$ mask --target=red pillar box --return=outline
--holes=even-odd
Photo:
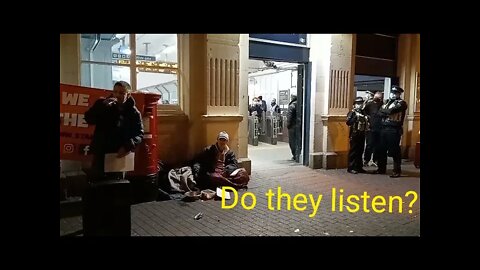
[[[132,95],[136,102],[137,107],[141,113],[144,127],[144,136],[140,145],[136,148],[135,155],[135,162],[134,171],[127,173],[126,179],[130,180],[135,202],[155,201],[158,195],[158,181],[157,176],[158,170],[157,165],[158,161],[157,146],[158,138],[156,126],[157,104],[162,95],[146,93],[133,93]]]

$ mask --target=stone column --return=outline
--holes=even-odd
[[[239,48],[240,34],[206,34],[204,35],[191,35],[190,44],[190,87],[188,111],[190,123],[189,141],[190,145],[189,150],[190,156],[198,152],[204,147],[214,143],[219,132],[226,131],[230,137],[229,146],[235,153],[237,157],[247,157],[245,149],[240,155],[240,142],[239,125],[245,115],[240,114],[240,104],[247,101],[245,96],[240,99],[240,61]],[[246,93],[246,79],[242,86]]]
[[[343,168],[347,167],[347,161],[349,145],[348,138],[349,129],[345,122],[347,113],[351,109],[354,98],[354,91],[353,84],[354,80],[355,46],[355,35],[349,34],[312,34],[311,39],[312,81],[312,106],[311,119],[313,119],[313,126],[311,140],[309,167],[314,168],[323,168],[327,169],[336,168]]]
[[[420,66],[420,34],[402,34],[399,36],[398,51],[398,57],[397,74],[399,77],[399,84],[405,91],[402,98],[408,103],[407,113],[403,127],[403,134],[401,142],[402,153],[402,157],[413,160],[415,155],[415,149],[416,143],[420,141]]]
[[[80,35],[76,34],[60,34],[60,83],[75,85],[80,85],[81,80],[80,77]],[[64,185],[66,192],[66,197],[77,196],[81,195],[82,191],[86,186],[86,175],[82,169],[83,168],[90,168],[90,161],[60,160],[60,179],[61,185]]]
[[[248,73],[249,51],[249,34],[240,34],[240,39],[239,48],[240,52],[239,56],[240,62],[239,87],[239,113],[243,116],[243,120],[239,123],[238,136],[239,147],[238,152],[238,158],[242,165],[250,174],[251,172],[251,161],[248,157],[248,89]]]
[[[185,93],[185,106],[184,110],[188,117],[189,121],[188,138],[189,138],[188,157],[190,158],[203,149],[207,144],[205,129],[205,124],[202,116],[207,113],[207,100],[206,96],[207,90],[206,86],[207,80],[207,53],[206,34],[190,34],[189,45],[189,83],[188,92]]]
[[[80,85],[80,47],[79,41],[80,37],[76,34],[61,34],[60,37],[60,83],[75,85]]]

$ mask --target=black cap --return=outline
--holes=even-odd
[[[401,87],[394,85],[391,87],[391,92],[396,92],[403,93],[404,91]]]
[[[354,105],[356,103],[363,103],[364,101],[365,100],[361,97],[357,97],[354,101]]]

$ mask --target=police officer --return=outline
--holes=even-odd
[[[365,142],[365,132],[368,128],[368,119],[364,114],[362,109],[364,101],[362,97],[357,97],[354,102],[354,106],[353,110],[348,113],[346,123],[350,128],[349,135],[350,143],[350,147],[348,157],[348,167],[347,172],[354,174],[367,172],[363,169],[362,158]]]
[[[398,86],[394,85],[391,89],[390,97],[380,109],[379,113],[382,118],[382,127],[380,144],[378,148],[378,170],[373,173],[379,174],[386,174],[387,153],[393,158],[394,164],[393,173],[390,177],[395,178],[401,176],[401,158],[400,141],[403,131],[402,127],[407,108],[407,103],[400,97],[404,90]]]

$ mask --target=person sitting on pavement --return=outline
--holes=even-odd
[[[239,168],[237,160],[233,151],[228,146],[229,136],[227,132],[223,131],[218,134],[216,143],[207,147],[194,158],[192,162],[192,167],[197,183],[202,189],[206,188],[215,189],[216,187],[229,186],[236,188],[246,188],[250,179],[248,172],[243,168]]]

